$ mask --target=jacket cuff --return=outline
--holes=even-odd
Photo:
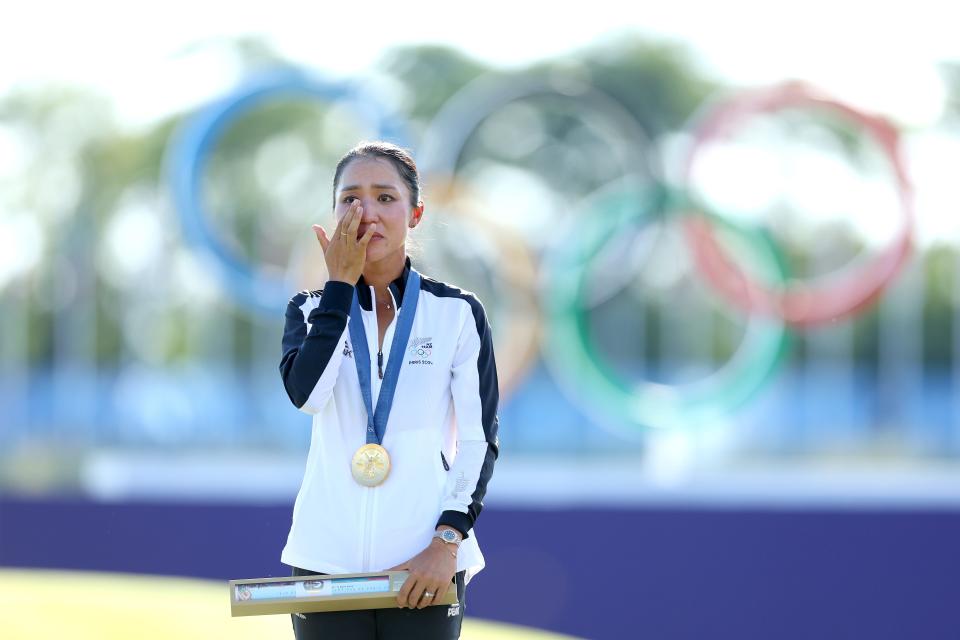
[[[473,527],[467,514],[453,510],[445,510],[441,515],[437,523],[437,526],[443,525],[451,527],[457,530],[461,535],[463,539],[469,538],[468,531]]]
[[[309,320],[313,323],[313,316],[325,313],[333,312],[341,314],[345,317],[349,315],[351,309],[354,291],[354,286],[348,284],[340,281],[328,281],[325,285],[319,302],[317,307],[311,311]]]

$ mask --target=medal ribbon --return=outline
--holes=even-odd
[[[386,368],[382,382],[375,412],[372,403],[370,356],[357,291],[354,292],[349,320],[349,329],[354,352],[354,358],[362,394],[367,413],[367,423],[366,440],[367,444],[381,444],[387,424],[406,347],[412,328],[420,291],[420,274],[411,267],[407,278]]]

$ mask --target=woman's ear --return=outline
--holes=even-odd
[[[424,212],[424,203],[421,201],[418,206],[414,207],[412,211],[412,215],[409,223],[409,227],[413,228],[417,226],[421,220]]]

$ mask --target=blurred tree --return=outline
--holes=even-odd
[[[453,48],[437,45],[411,45],[389,49],[377,63],[376,67],[400,82],[406,90],[405,112],[422,127],[433,117],[450,97],[468,83],[483,74],[490,72],[491,68]]]
[[[953,365],[955,321],[958,285],[957,278],[957,266],[960,259],[956,247],[945,244],[936,244],[922,255],[924,278],[924,300],[922,332],[924,349],[923,353],[924,361],[928,366],[948,367]]]
[[[947,96],[945,108],[946,113],[956,119],[960,119],[960,63],[956,62],[945,62],[940,65],[940,74],[944,81],[947,91]]]
[[[637,35],[626,34],[586,49],[575,57],[587,68],[591,82],[601,90],[618,99],[638,120],[650,137],[654,139],[666,133],[678,130],[707,98],[717,89],[718,85],[705,77],[691,58],[689,51],[676,44],[652,41]]]

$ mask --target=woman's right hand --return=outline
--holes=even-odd
[[[338,222],[334,231],[332,239],[328,238],[325,230],[320,224],[312,226],[322,248],[330,280],[346,282],[352,286],[358,281],[365,265],[366,249],[375,231],[376,223],[370,223],[362,237],[358,239],[357,234],[363,211],[362,207],[356,201]]]

